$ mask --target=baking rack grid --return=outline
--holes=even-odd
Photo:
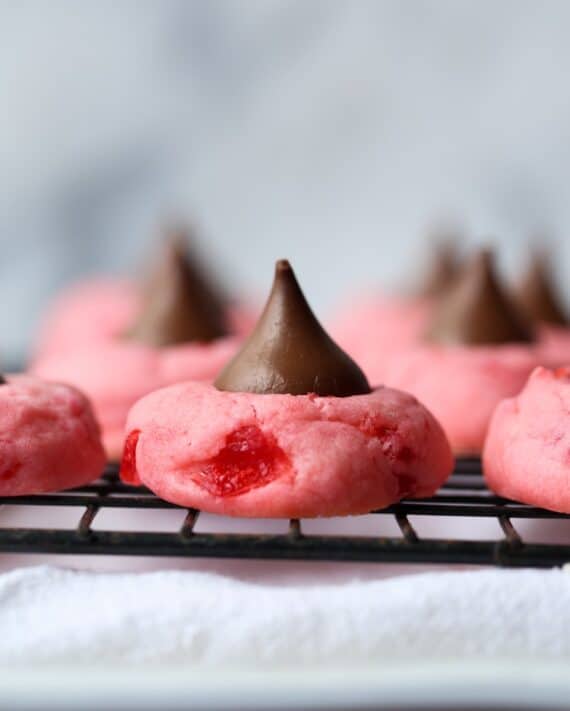
[[[194,530],[200,511],[187,509],[182,527],[171,532],[131,531],[110,531],[93,528],[98,511],[110,508],[144,510],[181,508],[156,497],[144,487],[133,488],[118,481],[116,466],[109,465],[99,481],[70,491],[13,498],[0,497],[0,505],[27,507],[29,511],[39,507],[69,507],[77,511],[78,522],[76,528],[2,528],[0,515],[0,553],[29,553],[277,559],[364,562],[466,564],[526,567],[554,567],[570,561],[570,522],[568,545],[526,543],[513,522],[522,519],[570,519],[569,515],[560,514],[506,500],[496,496],[485,487],[479,459],[459,459],[452,478],[431,498],[402,501],[374,514],[395,517],[401,535],[397,537],[376,537],[320,535],[305,535],[301,521],[292,519],[286,534],[201,533]],[[408,516],[496,518],[504,535],[496,540],[445,540],[419,537]]]

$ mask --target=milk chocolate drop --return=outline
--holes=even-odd
[[[530,262],[527,271],[515,292],[515,296],[521,308],[532,321],[564,326],[568,325],[568,320],[554,285],[554,281],[548,261],[544,254],[537,253]]]
[[[425,337],[433,343],[448,345],[486,345],[525,342],[533,341],[532,330],[502,288],[495,272],[492,253],[482,249],[465,267],[454,284],[443,297]]]
[[[348,355],[335,344],[316,319],[304,296],[288,261],[280,260],[276,265],[274,283],[264,310],[253,332],[242,348],[223,370],[215,382],[215,387],[225,391],[299,395],[313,393],[318,395],[343,397],[369,393],[370,387],[364,374]]]
[[[460,264],[457,253],[455,242],[450,240],[437,243],[434,250],[431,265],[424,282],[423,286],[420,290],[420,296],[429,297],[439,297],[449,288],[460,273]]]
[[[184,236],[177,230],[168,236],[164,244],[163,252],[156,267],[142,290],[142,310],[136,322],[127,333],[126,337],[138,342],[157,347],[167,346],[190,342],[209,342],[227,335],[226,310],[224,300],[219,296],[198,267],[188,256]]]

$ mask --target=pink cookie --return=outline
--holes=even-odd
[[[70,488],[84,484],[98,477],[103,470],[105,459],[99,429],[87,399],[79,391],[65,385],[44,382],[30,376],[10,376],[5,384],[0,384],[0,496],[25,495]]]
[[[502,401],[497,408],[492,419],[483,455],[483,469],[489,487],[503,497],[561,512],[570,514],[570,368],[553,371],[540,367],[535,369],[521,393],[516,397]]]
[[[361,367],[372,384],[384,383],[386,369],[398,353],[418,343],[424,331],[433,308],[433,299],[425,297],[419,298],[394,298],[370,295],[350,303],[340,310],[336,318],[330,325],[329,330],[334,339]]]
[[[429,408],[442,425],[456,454],[477,454],[482,450],[489,422],[496,405],[503,399],[517,394],[523,386],[529,374],[538,362],[535,350],[531,346],[511,344],[487,346],[421,346],[399,355],[386,371],[386,385],[410,392]]]
[[[146,485],[159,496],[180,505],[226,515],[253,517],[308,517],[359,514],[385,507],[407,496],[419,497],[432,495],[452,471],[452,455],[443,431],[432,415],[410,395],[382,387],[369,394],[344,397],[224,392],[205,384],[183,383],[154,392],[142,399],[130,411],[127,424],[128,435],[122,466],[122,478],[129,483]]]
[[[35,359],[40,359],[54,354],[80,350],[84,347],[107,342],[125,333],[136,319],[142,307],[141,294],[135,283],[126,279],[99,278],[90,280],[74,285],[60,294],[48,310],[41,328],[35,351]],[[249,305],[232,302],[228,305],[227,317],[230,331],[239,336],[246,336],[252,329],[257,317],[254,309]]]
[[[140,307],[139,294],[131,282],[125,279],[95,278],[71,286],[60,294],[49,308],[43,322],[35,349],[37,358],[42,358],[55,353],[64,352],[107,341],[122,333],[133,320]]]
[[[189,379],[211,381],[236,350],[238,343],[236,339],[226,338],[207,344],[194,343],[165,347],[160,349],[129,341],[110,342],[64,354],[56,354],[35,363],[34,372],[46,379],[64,381],[81,388],[90,398],[103,431],[103,441],[109,458],[116,460],[121,456],[124,439],[124,429],[128,411],[139,398],[156,389]]]

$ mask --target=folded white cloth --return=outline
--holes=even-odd
[[[382,580],[323,586],[280,587],[242,582],[207,573],[165,571],[142,574],[96,574],[42,566],[14,571],[0,576],[0,664],[146,662],[173,662],[206,665],[275,665],[368,664],[383,660],[458,658],[490,656],[558,658],[570,655],[570,575],[563,571],[513,571],[495,570],[429,573]]]

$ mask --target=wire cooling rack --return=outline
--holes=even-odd
[[[553,567],[570,561],[570,522],[568,528],[568,545],[526,543],[514,523],[523,519],[570,519],[569,515],[559,514],[497,497],[485,487],[479,459],[462,459],[457,462],[454,474],[432,498],[407,500],[374,513],[380,516],[392,516],[401,535],[393,537],[369,537],[346,535],[306,535],[303,531],[303,521],[290,519],[288,532],[280,534],[203,533],[194,530],[200,511],[188,509],[181,527],[171,532],[98,530],[95,516],[104,509],[181,509],[156,497],[146,489],[127,486],[118,481],[117,467],[110,465],[99,481],[70,491],[14,498],[0,497],[0,504],[27,508],[27,513],[35,514],[41,507],[68,507],[77,512],[77,525],[73,528],[3,528],[0,509],[0,553],[34,553],[275,559],[369,562],[465,564],[512,566]],[[495,540],[436,539],[419,536],[408,516],[492,518],[498,521],[503,534]]]

